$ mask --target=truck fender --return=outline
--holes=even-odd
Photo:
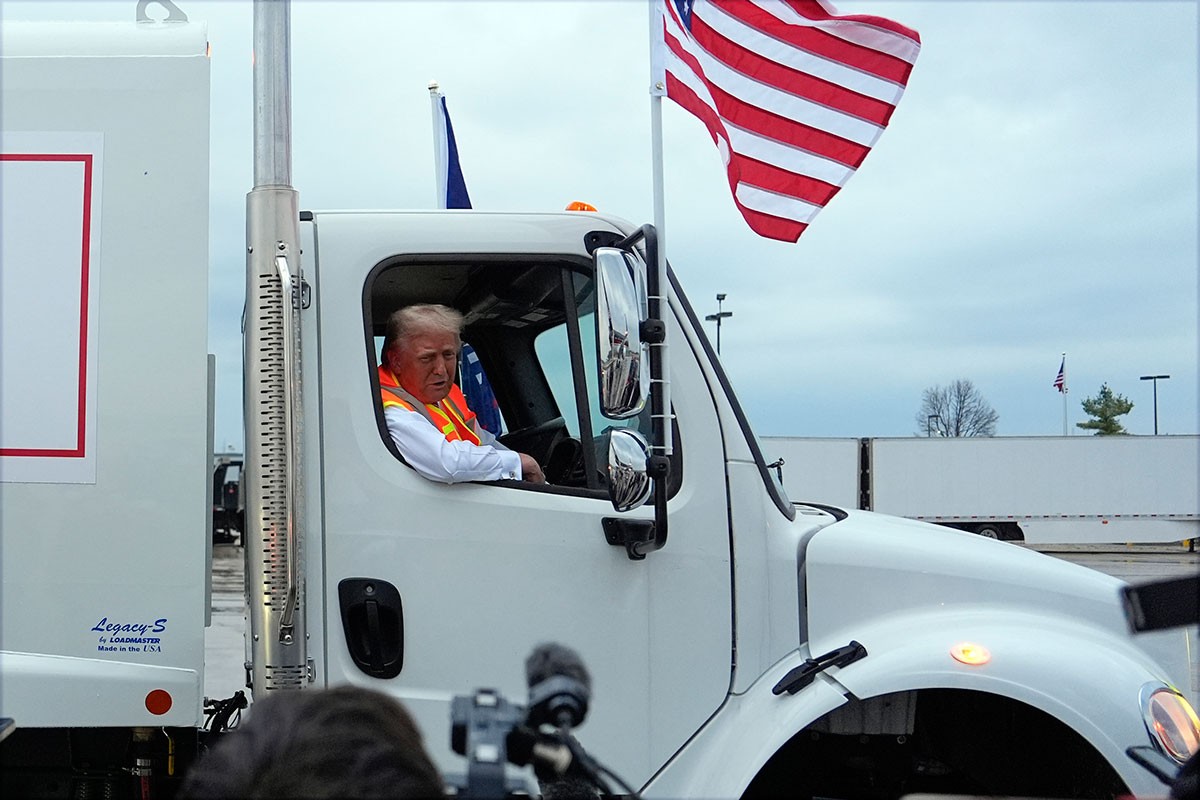
[[[775,695],[772,690],[791,670],[804,664],[808,652],[793,651],[766,671],[742,693],[730,695],[705,725],[664,767],[641,792],[643,797],[676,798],[680,797],[739,798],[766,761],[795,734],[820,717],[848,701],[845,690],[831,681],[820,678],[795,695]]]
[[[775,695],[772,690],[791,669],[803,664],[810,650],[794,652],[767,671],[742,694],[729,696],[723,706],[647,786],[643,796],[739,798],[764,764],[795,735],[853,697],[863,699],[920,689],[963,689],[1001,696],[1040,710],[1062,722],[1095,748],[1136,795],[1162,793],[1161,783],[1124,753],[1127,746],[1151,744],[1140,709],[1142,687],[1169,685],[1151,659],[1127,641],[1103,629],[1060,617],[1009,614],[1003,621],[983,610],[972,613],[885,616],[846,635],[836,646],[830,638],[811,648],[811,653],[825,652],[855,639],[866,647],[868,656],[846,666],[827,670],[794,695]],[[958,642],[971,642],[988,648],[992,658],[981,666],[967,666],[951,657],[950,648]]]
[[[860,700],[915,689],[963,689],[998,695],[1031,706],[1057,719],[1093,746],[1136,794],[1162,792],[1162,785],[1126,755],[1128,746],[1152,744],[1140,706],[1145,687],[1171,686],[1171,682],[1154,661],[1128,639],[1102,627],[1058,614],[1007,613],[1002,617],[983,608],[946,613],[931,612],[879,617],[857,627],[852,636],[865,646],[870,656],[829,673],[829,678]],[[989,655],[987,662],[973,667],[956,660],[950,650],[962,642],[985,648]]]

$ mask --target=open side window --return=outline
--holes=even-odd
[[[493,257],[402,256],[383,261],[372,271],[364,288],[364,317],[369,367],[376,398],[379,393],[376,372],[388,316],[398,308],[415,303],[442,303],[464,314],[463,342],[470,344],[494,394],[502,423],[500,441],[510,448],[534,456],[544,468],[552,490],[605,496],[605,454],[599,451],[603,432],[610,427],[632,427],[650,435],[650,411],[626,420],[608,420],[599,411],[596,346],[595,297],[591,261],[505,255]],[[378,425],[383,442],[399,457],[387,432],[381,407],[376,406]],[[672,492],[676,490],[681,479],[681,463],[673,468]]]

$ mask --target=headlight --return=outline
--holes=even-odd
[[[1145,723],[1155,745],[1181,765],[1200,750],[1200,720],[1186,699],[1176,691],[1152,684],[1144,688],[1142,694],[1142,707]]]

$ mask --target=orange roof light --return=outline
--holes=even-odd
[[[565,210],[570,211],[578,211],[597,212],[596,208],[590,204],[582,201],[572,201],[566,206]]]
[[[962,642],[951,647],[950,654],[956,661],[971,666],[981,666],[988,663],[991,658],[989,650],[981,645],[969,642]]]

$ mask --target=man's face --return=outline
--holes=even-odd
[[[459,337],[454,333],[443,331],[424,331],[408,337],[393,348],[390,367],[403,388],[423,403],[436,403],[447,396],[453,383],[460,346]]]

